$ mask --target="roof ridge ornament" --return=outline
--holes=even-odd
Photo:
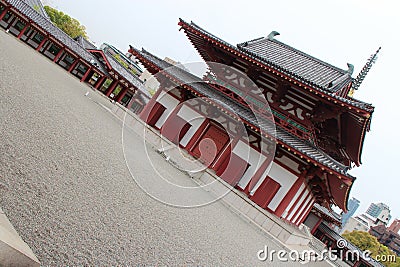
[[[274,41],[274,37],[280,35],[280,33],[276,31],[271,31],[271,32],[267,37],[267,39],[272,41],[273,39]]]
[[[347,73],[349,73],[350,77],[353,73],[354,71],[354,65],[349,63],[347,63],[348,68]]]
[[[352,84],[351,90],[358,90],[358,89],[368,73],[372,66],[376,61],[377,60],[377,56],[381,48],[380,46],[375,53],[376,54],[371,55],[367,62],[362,69],[358,75],[354,80]]]

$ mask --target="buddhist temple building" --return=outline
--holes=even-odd
[[[149,125],[160,131],[162,135],[186,150],[194,157],[199,159],[219,176],[264,209],[285,221],[296,226],[302,224],[313,210],[323,218],[329,218],[331,222],[340,224],[340,218],[332,218],[328,214],[333,204],[346,212],[350,190],[356,178],[349,173],[350,169],[361,164],[361,156],[365,135],[369,130],[374,106],[352,97],[376,58],[376,53],[369,59],[366,66],[356,78],[352,78],[353,66],[348,63],[348,69],[344,70],[322,61],[277,40],[278,32],[272,32],[268,36],[241,43],[235,46],[224,41],[195,24],[180,20],[178,24],[209,67],[207,74],[200,78],[159,58],[150,52],[131,47],[129,51],[152,73],[157,75],[160,87],[139,116]],[[317,219],[311,227],[315,232],[323,220]],[[213,64],[222,64],[231,68],[217,69]],[[245,128],[232,127],[236,122],[242,123]],[[243,81],[247,76],[254,84],[250,85]],[[275,144],[275,149],[260,149]],[[276,126],[271,132],[271,123]]]
[[[5,31],[14,36],[48,58],[55,63],[76,77],[82,82],[88,83],[94,88],[102,91],[105,95],[134,112],[139,113],[150,99],[150,95],[144,87],[142,82],[138,77],[137,73],[128,70],[114,57],[110,53],[106,52],[102,56],[103,50],[99,49],[93,44],[81,37],[73,39],[53,24],[50,20],[40,0],[0,0],[0,25]]]

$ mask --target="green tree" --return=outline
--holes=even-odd
[[[81,25],[79,21],[60,11],[49,6],[44,6],[45,11],[49,15],[50,19],[56,26],[62,30],[71,37],[75,38],[81,35],[85,38],[88,39],[85,26]]]
[[[364,251],[368,250],[371,252],[371,256],[376,259],[379,254],[380,259],[383,259],[390,255],[395,255],[395,262],[385,261],[381,261],[382,264],[388,267],[400,267],[400,257],[396,257],[396,254],[387,247],[379,243],[379,241],[373,236],[367,232],[361,231],[354,231],[350,232],[345,232],[342,236],[358,247]]]

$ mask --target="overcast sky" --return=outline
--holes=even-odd
[[[371,202],[384,202],[391,207],[393,217],[400,217],[400,181],[398,155],[400,147],[399,137],[400,121],[397,115],[400,101],[399,64],[400,1],[394,0],[360,0],[308,1],[304,0],[258,1],[247,0],[237,1],[221,1],[217,0],[197,1],[171,1],[87,0],[83,1],[57,0],[49,0],[51,5],[79,20],[86,27],[89,37],[99,46],[104,42],[112,44],[124,52],[128,50],[129,45],[145,49],[163,58],[167,56],[183,63],[201,60],[197,53],[182,31],[178,31],[178,18],[194,22],[215,35],[232,44],[236,44],[259,37],[266,36],[274,29],[282,35],[275,37],[281,41],[342,69],[347,69],[346,62],[355,65],[354,78],[371,55],[382,45],[378,60],[354,97],[375,105],[371,129],[365,140],[362,158],[363,165],[350,171],[357,178],[350,195],[359,199],[362,203],[357,213],[365,212]]]

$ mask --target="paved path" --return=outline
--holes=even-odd
[[[0,29],[0,205],[22,237],[36,254],[43,265],[109,265],[165,265],[242,266],[269,265],[257,260],[256,252],[266,245],[271,249],[281,249],[273,240],[250,225],[219,202],[201,208],[181,209],[165,205],[150,198],[134,183],[124,162],[121,141],[121,123],[100,105],[111,105],[108,101],[91,91],[90,98],[83,96],[89,88],[48,60]],[[165,171],[185,183],[192,183],[189,178],[167,164],[161,156],[157,156]],[[139,156],[134,159],[141,175],[154,176],[154,171],[140,160],[144,158]],[[282,266],[287,264],[275,262],[271,266]],[[129,132],[131,141],[135,139],[134,133]],[[205,191],[203,198],[209,197]]]

